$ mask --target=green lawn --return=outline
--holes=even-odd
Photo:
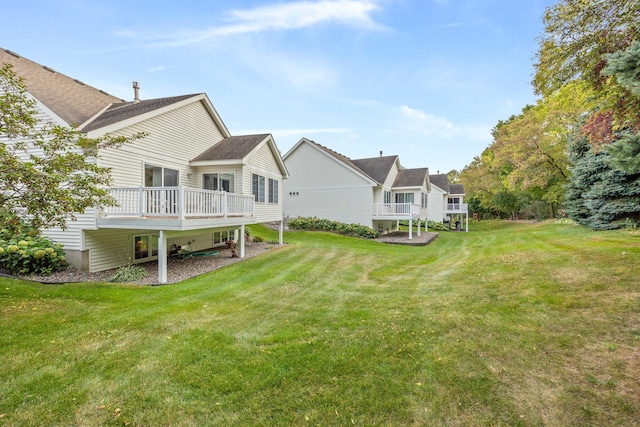
[[[0,426],[84,425],[179,426],[230,425],[362,425],[531,426],[640,425],[640,234],[626,231],[594,233],[574,225],[485,222],[470,225],[470,233],[445,233],[426,247],[403,247],[321,233],[286,232],[287,246],[179,284],[157,287],[110,284],[43,285],[0,278]],[[275,238],[271,231],[255,227],[252,234]]]

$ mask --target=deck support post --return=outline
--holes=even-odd
[[[164,230],[160,230],[159,234],[158,243],[158,280],[161,285],[167,283],[167,240],[165,235]]]
[[[413,219],[409,218],[409,240],[412,240],[412,220]]]
[[[283,238],[284,224],[284,220],[283,218],[280,222],[279,231],[279,245],[283,245]]]
[[[238,239],[239,241],[239,256],[241,259],[245,257],[245,226],[246,225],[242,224],[240,230],[240,235]]]

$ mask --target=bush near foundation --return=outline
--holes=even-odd
[[[326,231],[349,236],[368,238],[377,238],[378,234],[376,231],[369,227],[358,224],[348,224],[321,218],[313,217],[299,217],[288,221],[288,227],[291,229],[305,230]]]
[[[8,228],[0,228],[0,270],[17,275],[28,275],[32,274],[49,275],[67,266],[61,244],[56,243],[47,238],[40,235],[38,231],[26,225],[20,226],[13,225]]]

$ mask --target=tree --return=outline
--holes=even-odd
[[[505,184],[510,191],[527,193],[527,198],[532,203],[542,201],[548,204],[551,217],[555,214],[555,208],[564,198],[564,187],[568,178],[567,142],[570,134],[574,132],[582,115],[592,110],[595,106],[592,100],[592,93],[584,83],[573,82],[564,86],[557,92],[539,101],[534,105],[525,106],[520,115],[513,116],[506,121],[500,121],[493,131],[494,141],[491,146],[495,153],[495,162],[496,166],[509,165],[510,171],[505,177]]]
[[[549,96],[571,81],[580,80],[586,82],[599,96],[604,111],[612,110],[621,123],[640,123],[640,99],[629,95],[629,90],[623,86],[615,79],[609,78],[603,71],[610,59],[608,55],[625,50],[640,38],[640,3],[636,0],[562,0],[553,6],[547,8],[543,20],[545,26],[544,33],[540,40],[540,45],[535,66],[535,75],[533,83],[537,93]]]
[[[30,97],[22,79],[16,75],[11,66],[7,64],[0,68],[0,209],[0,216],[4,221],[16,223],[21,218],[37,228],[60,227],[65,228],[68,220],[75,220],[75,213],[82,213],[89,207],[112,206],[117,204],[107,191],[111,178],[109,169],[97,165],[98,149],[118,146],[143,138],[144,134],[140,133],[127,137],[115,137],[107,135],[100,138],[88,138],[80,132],[74,129],[38,120],[35,100]]]
[[[627,132],[622,135],[622,137],[607,147],[608,151],[611,156],[611,161],[614,167],[615,167],[630,174],[640,174],[640,134],[634,134]]]
[[[632,45],[626,50],[614,53],[608,56],[608,65],[603,72],[607,75],[616,77],[618,83],[628,90],[633,96],[640,97],[640,40]]]
[[[634,171],[630,172],[617,167],[607,149],[597,150],[590,144],[585,136],[579,134],[570,146],[571,178],[567,186],[566,201],[566,209],[568,216],[577,222],[595,230],[613,229],[624,227],[629,223],[638,224],[640,220],[640,171]],[[615,146],[617,141],[610,145]]]
[[[453,169],[447,173],[447,177],[450,184],[458,184],[460,179],[460,171],[456,170],[457,169]]]
[[[494,202],[494,198],[497,193],[504,189],[504,186],[500,179],[500,170],[496,169],[494,165],[494,154],[490,147],[485,149],[480,156],[475,156],[471,163],[460,172],[459,181],[464,187],[467,199],[474,199],[474,205],[480,207],[486,212],[493,212],[497,210]],[[479,213],[481,209],[477,209],[472,212]]]
[[[517,212],[521,209],[521,204],[516,193],[511,191],[503,190],[495,194],[493,202],[497,210],[502,213],[507,214],[514,220],[518,218]]]

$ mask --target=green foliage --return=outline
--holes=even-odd
[[[427,224],[429,230],[440,231],[450,231],[450,229],[449,225],[447,225],[441,222],[438,222],[429,220]]]
[[[294,229],[305,230],[326,231],[349,236],[369,238],[378,238],[378,233],[369,227],[358,224],[348,224],[326,219],[322,219],[315,217],[299,217],[288,221],[289,228]]]
[[[633,134],[626,131],[620,138],[609,145],[606,148],[611,157],[612,164],[619,169],[630,174],[640,174],[640,134]]]
[[[578,137],[570,147],[570,158],[572,162],[572,176],[567,186],[566,209],[567,215],[576,222],[596,230],[602,230],[628,227],[630,223],[640,223],[640,171],[630,173],[617,167],[616,163],[607,150],[595,150],[584,137]]]
[[[506,191],[501,191],[494,196],[494,205],[499,212],[510,215],[512,219],[517,219],[516,212],[520,210],[521,204],[519,199],[514,192]]]
[[[108,194],[108,187],[111,181],[110,170],[97,165],[98,149],[116,147],[144,137],[144,133],[135,134],[129,138],[108,136],[92,139],[74,129],[39,121],[36,101],[29,97],[23,80],[14,73],[11,66],[7,64],[0,68],[0,138],[4,140],[0,146],[0,215],[7,218],[26,218],[35,228],[66,227],[67,220],[73,220],[75,213],[80,213],[91,207],[114,206],[115,200]]]
[[[640,27],[638,23],[640,15],[640,3],[636,0],[562,0],[547,8],[543,18],[545,29],[540,41],[540,46],[537,56],[536,71],[533,83],[537,92],[545,96],[549,96],[571,81],[580,80],[587,83],[596,93],[605,110],[612,109],[621,122],[637,122],[640,117],[640,98],[631,96],[626,88],[620,84],[620,79],[610,79],[603,71],[607,66],[607,60],[620,58],[609,56],[623,51],[640,39]]]
[[[0,269],[14,275],[25,275],[36,274],[45,276],[66,267],[66,262],[62,246],[39,234],[35,229],[23,223],[19,226],[0,229]]]
[[[121,267],[117,269],[117,270],[109,281],[114,282],[130,283],[144,278],[148,275],[146,271],[143,267],[133,264]]]
[[[263,242],[264,240],[265,239],[261,236],[257,236],[257,235],[253,237],[253,242],[260,243],[258,242]]]
[[[637,41],[626,50],[614,53],[608,56],[608,64],[604,71],[606,75],[615,76],[618,82],[634,96],[640,97],[640,41]]]

